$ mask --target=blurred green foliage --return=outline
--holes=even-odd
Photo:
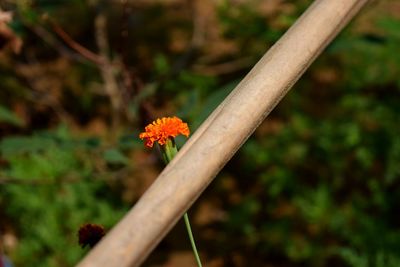
[[[19,182],[15,184],[9,184],[0,188],[1,196],[0,200],[5,213],[13,220],[13,224],[21,237],[18,244],[18,249],[13,252],[12,256],[17,267],[28,264],[35,266],[72,266],[81,258],[84,252],[77,244],[77,231],[82,224],[88,222],[95,222],[110,228],[118,221],[127,210],[127,205],[123,203],[115,190],[102,179],[94,174],[93,160],[83,157],[84,153],[95,153],[86,142],[75,142],[62,126],[57,131],[45,133],[30,137],[12,137],[4,139],[0,145],[3,160],[7,160],[9,167],[0,171],[1,177],[12,177]],[[114,149],[112,153],[106,150],[105,157],[113,162],[125,159]]]
[[[11,231],[17,238],[17,246],[8,250],[16,266],[72,266],[87,252],[78,247],[76,234],[80,225],[86,222],[102,224],[109,229],[118,221],[141,192],[137,184],[155,165],[158,172],[160,168],[150,153],[145,154],[137,136],[143,126],[156,117],[176,114],[189,122],[192,132],[232,90],[256,61],[285,31],[305,9],[311,1],[283,1],[273,9],[263,12],[259,1],[222,1],[215,9],[215,27],[221,31],[221,45],[214,40],[197,47],[191,43],[193,6],[179,2],[176,6],[161,2],[133,3],[131,7],[99,1],[18,1],[0,7],[14,9],[15,18],[11,26],[25,41],[21,55],[0,59],[0,77],[3,82],[0,105],[0,127],[2,131],[0,171],[0,198],[1,230]],[[369,9],[333,42],[225,168],[203,196],[224,211],[224,218],[195,227],[196,236],[206,260],[223,259],[223,266],[307,266],[396,267],[400,265],[400,190],[400,89],[399,18],[390,13],[391,1],[387,1],[374,13]],[[50,36],[58,38],[45,18],[49,17],[59,23],[82,45],[95,51],[97,47],[92,24],[97,12],[105,12],[109,18],[110,58],[125,66],[114,71],[117,83],[125,93],[119,128],[113,124],[111,101],[101,89],[105,82],[95,63],[83,59],[65,44],[52,42]],[[229,71],[218,72],[226,62],[231,63],[237,58],[248,58],[251,63]],[[173,253],[175,247],[159,247],[155,253]],[[202,198],[192,212],[201,213]],[[134,191],[129,201],[123,199],[126,191]],[[130,35],[117,35],[127,28]],[[71,14],[83,19],[70,21]],[[49,86],[38,78],[54,82]],[[131,179],[134,186],[124,189]],[[131,87],[123,87],[131,78]],[[183,144],[185,139],[177,139],[179,145]],[[219,45],[224,49],[210,49]]]

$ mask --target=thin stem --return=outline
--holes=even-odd
[[[195,257],[197,264],[200,267],[202,267],[202,265],[196,246],[195,241],[193,236],[189,219],[187,212],[184,215],[184,219],[188,234]]]
[[[165,163],[168,164],[178,152],[174,139],[170,138],[172,139],[168,139],[165,145],[161,146],[161,150]],[[189,219],[187,212],[184,215],[184,219],[188,234],[193,251],[197,264],[198,267],[202,267],[202,265],[196,246],[195,241],[193,236]]]

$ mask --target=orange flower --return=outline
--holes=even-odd
[[[158,141],[159,145],[164,145],[168,138],[173,138],[181,134],[188,137],[190,133],[187,123],[185,123],[180,119],[176,117],[164,117],[157,120],[145,127],[145,132],[141,133],[139,136],[140,139],[145,140],[145,145],[150,148],[153,147],[154,142]]]

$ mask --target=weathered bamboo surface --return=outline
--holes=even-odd
[[[219,106],[193,135],[170,164],[163,171],[158,178],[131,210],[77,266],[81,267],[112,267],[139,266],[160,241],[182,216],[218,173],[299,78],[313,61],[360,9],[366,4],[368,0],[316,0],[274,46],[267,52],[235,89]]]

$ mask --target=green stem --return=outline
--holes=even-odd
[[[162,154],[165,164],[168,164],[174,157],[177,153],[178,152],[177,148],[173,139],[168,139],[166,143],[166,144],[161,146],[161,150]]]
[[[195,255],[196,261],[198,266],[201,267],[202,267],[202,264],[197,250],[194,238],[192,233],[190,224],[189,219],[187,212],[184,215],[184,219],[188,234],[190,240],[194,255]]]
[[[178,151],[174,141],[174,139],[168,139],[165,145],[161,146],[162,155],[165,162],[167,164],[171,161]],[[202,267],[202,265],[196,246],[194,238],[192,232],[189,220],[189,218],[187,213],[184,214],[184,219],[188,234],[193,251],[197,264],[198,267]]]

